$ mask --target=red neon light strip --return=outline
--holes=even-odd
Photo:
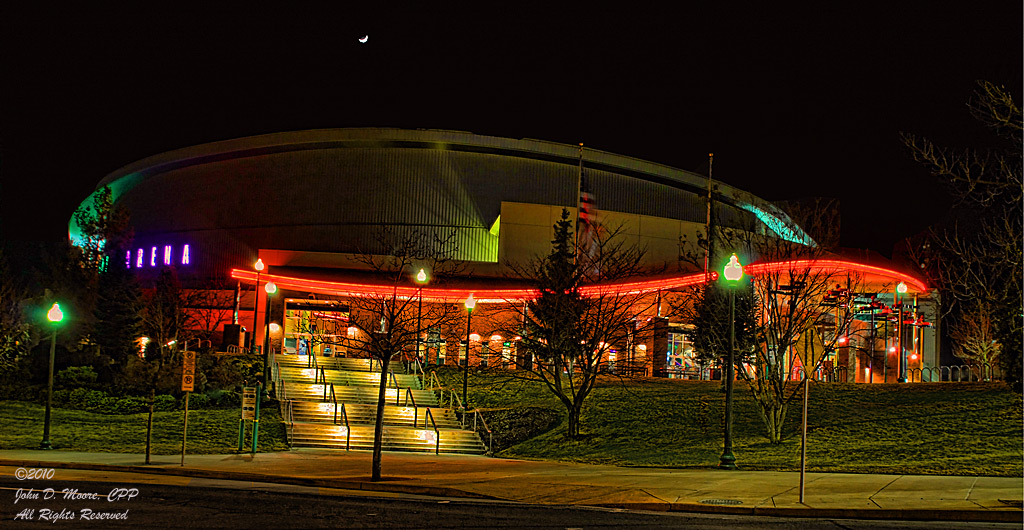
[[[880,275],[904,282],[918,291],[923,292],[928,290],[926,284],[916,278],[900,272],[885,268],[842,260],[789,260],[780,262],[764,263],[755,263],[744,267],[744,272],[754,276],[766,273],[790,270],[801,270],[814,269],[831,272],[837,272],[852,271]]]
[[[498,303],[534,299],[540,294],[536,289],[450,289],[422,288],[407,286],[389,286],[306,279],[267,274],[261,276],[283,288],[341,296],[370,296],[393,295],[399,298],[417,298],[421,296],[424,301],[452,303],[464,300],[471,294],[479,301],[486,303]],[[789,270],[807,270],[812,269],[834,272],[852,271],[874,274],[902,281],[920,292],[927,291],[926,285],[918,279],[890,269],[840,260],[791,260],[779,262],[750,264],[744,267],[744,272],[752,276]],[[606,293],[635,294],[685,287],[705,283],[704,273],[692,273],[680,276],[654,280],[584,286],[579,289],[583,296],[593,296]],[[248,282],[256,282],[257,274],[248,270],[232,269],[231,278]]]

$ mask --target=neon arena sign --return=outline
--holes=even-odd
[[[153,246],[148,249],[144,248],[139,248],[134,251],[128,250],[126,256],[126,268],[131,268],[134,261],[135,268],[143,268],[144,266],[155,267],[159,265],[191,265],[190,244],[184,244],[176,253],[174,245]]]

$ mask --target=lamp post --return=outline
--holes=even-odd
[[[743,268],[734,252],[723,270],[723,275],[726,279],[730,296],[730,344],[727,356],[727,364],[725,373],[726,381],[726,393],[724,439],[724,448],[720,460],[719,469],[736,469],[735,461],[736,459],[732,452],[732,441],[731,437],[732,425],[732,415],[735,355],[735,284],[741,280],[743,275]]]
[[[419,285],[418,294],[418,313],[416,339],[416,350],[415,355],[417,360],[419,360],[421,348],[422,320],[422,290],[424,285],[428,279],[424,269],[421,268],[416,276],[416,281]]]
[[[475,306],[476,302],[471,293],[464,303],[468,313],[467,322],[466,347],[466,359],[464,368],[463,391],[463,404],[464,410],[468,410],[468,401],[467,397],[468,383],[469,352],[470,346],[470,333],[472,312]]]
[[[253,335],[257,327],[258,299],[258,289],[260,282],[260,276],[265,267],[264,263],[259,257],[254,265],[255,270],[257,270],[257,278],[254,291],[253,325],[253,334],[250,334],[250,350],[254,349],[255,343]]]
[[[895,302],[898,317],[897,322],[897,350],[898,368],[897,372],[899,376],[896,382],[901,383],[907,382],[905,370],[906,363],[905,356],[905,350],[903,342],[902,328],[903,320],[903,308],[899,295],[906,293],[908,289],[907,285],[901,281],[896,287]]]
[[[54,303],[50,310],[47,313],[47,318],[53,325],[53,332],[51,336],[51,343],[49,361],[49,369],[47,395],[47,401],[45,410],[43,439],[41,443],[41,449],[52,449],[50,438],[50,425],[53,389],[53,377],[55,358],[55,344],[57,331],[57,327],[63,318],[63,313],[60,309],[58,303]]]
[[[265,331],[265,337],[263,349],[263,384],[264,392],[266,392],[269,383],[268,372],[269,367],[270,333],[269,319],[271,307],[271,296],[277,291],[277,287],[272,281],[268,281],[265,287],[267,295],[266,299],[265,318],[267,322],[264,327]]]

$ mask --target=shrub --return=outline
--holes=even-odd
[[[116,400],[113,409],[113,414],[132,414],[146,411],[148,408],[147,402],[145,399],[137,397],[124,397]]]
[[[60,389],[62,390],[54,390],[52,397],[52,403],[54,407],[59,407],[63,408],[68,402],[70,394],[70,390]],[[41,396],[44,404],[45,404],[46,396],[45,389]]]
[[[91,390],[84,388],[76,388],[71,390],[66,404],[68,408],[71,408],[80,410],[84,410],[86,398]]]
[[[177,403],[176,399],[173,396],[165,394],[155,396],[154,401],[154,411],[162,412],[166,412],[175,410]]]
[[[201,393],[193,393],[189,399],[189,405],[190,409],[208,408],[211,400],[208,395]],[[182,408],[184,405],[184,399],[182,399],[181,404]]]
[[[60,371],[55,375],[54,380],[55,386],[64,389],[83,387],[92,388],[95,384],[98,377],[92,366],[72,366]]]
[[[210,398],[209,406],[217,408],[227,408],[240,406],[240,402],[239,395],[234,392],[226,390],[211,390],[206,395]]]
[[[561,420],[561,413],[551,409],[540,407],[513,407],[515,408],[497,409],[483,411],[484,416],[493,434],[493,449],[495,453],[546,432],[555,427]],[[482,426],[477,426],[483,440],[487,444],[487,435]]]
[[[82,403],[81,408],[84,410],[101,413],[106,412],[105,406],[105,401],[108,396],[103,392],[95,390],[89,390],[82,399]]]

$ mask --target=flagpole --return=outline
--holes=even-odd
[[[704,267],[705,280],[709,280],[709,264],[711,248],[711,224],[712,202],[712,175],[713,153],[709,153],[709,169],[707,182],[708,182],[707,208],[706,229],[706,235],[708,239],[706,243]]]
[[[577,255],[579,252],[579,246],[580,242],[579,237],[580,225],[581,205],[583,190],[582,176],[583,174],[583,152],[584,144],[579,142],[578,163],[578,177],[576,193],[576,209],[577,211],[574,234],[574,265],[577,261]]]

